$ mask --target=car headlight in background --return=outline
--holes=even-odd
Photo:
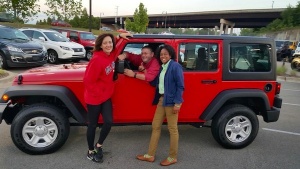
[[[62,49],[72,51],[72,49],[68,47],[62,46],[60,46]]]
[[[47,50],[45,46],[43,46],[42,50],[45,52],[47,52]]]
[[[10,51],[19,52],[23,52],[22,49],[12,46],[7,46],[7,49]]]

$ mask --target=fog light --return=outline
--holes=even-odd
[[[9,98],[8,95],[4,94],[2,97],[2,100],[7,101],[8,101]]]

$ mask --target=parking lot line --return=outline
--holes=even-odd
[[[295,91],[299,92],[300,90],[288,89],[280,89],[283,90],[291,91]]]
[[[300,104],[296,104],[288,103],[281,103],[285,105],[300,106]]]
[[[288,134],[300,136],[300,133],[291,132],[279,130],[272,129],[266,128],[261,128],[264,130],[276,132]]]

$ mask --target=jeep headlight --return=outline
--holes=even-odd
[[[72,49],[68,47],[62,46],[60,46],[62,49],[72,51]]]
[[[22,49],[12,46],[7,46],[7,49],[10,51],[19,52],[23,52]]]

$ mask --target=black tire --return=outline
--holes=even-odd
[[[219,144],[225,148],[234,149],[238,149],[243,148],[249,145],[256,138],[259,128],[259,124],[258,119],[255,113],[249,108],[243,105],[235,104],[226,106],[220,110],[214,118],[213,118],[211,131],[214,138]],[[241,127],[239,125],[247,123],[249,126],[246,125]],[[231,122],[235,123],[231,125]],[[225,131],[226,127],[228,131]]]
[[[28,154],[36,155],[39,154],[48,154],[54,152],[64,145],[69,135],[70,130],[70,126],[68,121],[65,115],[59,109],[54,106],[48,104],[41,103],[37,104],[31,105],[21,110],[14,119],[11,126],[11,136],[14,143],[20,150]]]
[[[4,54],[0,52],[0,69],[8,69],[9,68],[7,62],[6,58]]]
[[[58,55],[56,51],[54,50],[48,50],[48,62],[52,64],[57,64],[58,62]]]
[[[92,57],[93,53],[92,54],[92,50],[87,50],[86,53],[86,60],[90,61]]]

